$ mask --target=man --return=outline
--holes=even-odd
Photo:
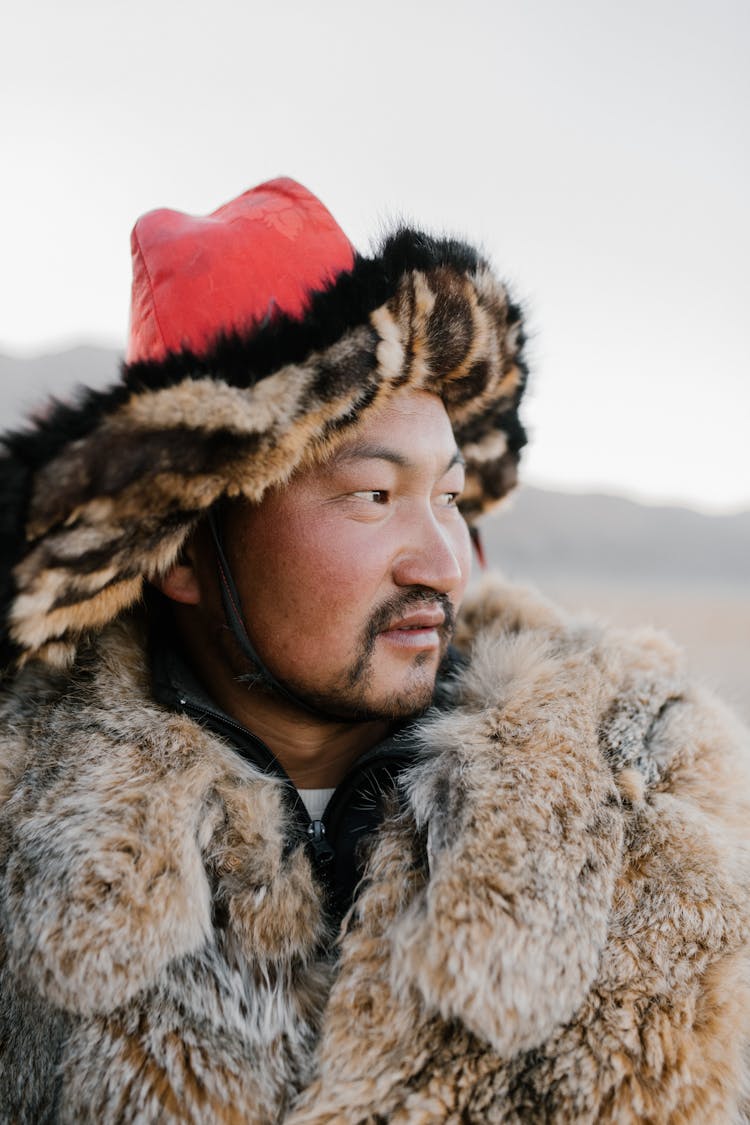
[[[155,211],[135,226],[131,337],[121,385],[50,414],[33,433],[11,436],[2,471],[8,505],[3,531],[5,628],[0,840],[0,1104],[4,1120],[80,1122],[738,1122],[746,1119],[748,1015],[748,736],[716,703],[685,683],[678,654],[651,632],[628,634],[570,621],[530,593],[494,581],[466,599],[470,523],[510,491],[524,435],[517,411],[525,380],[520,312],[472,248],[402,230],[372,259],[357,257],[326,209],[300,185],[281,179],[247,192],[206,219]]]

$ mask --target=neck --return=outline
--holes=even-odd
[[[295,708],[291,703],[247,689],[244,685],[234,684],[241,692],[239,699],[229,699],[229,691],[225,701],[217,699],[225,710],[265,742],[298,788],[332,788],[339,784],[356,760],[364,753],[387,735],[390,725],[384,721],[344,722],[317,716]]]

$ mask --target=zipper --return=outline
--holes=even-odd
[[[327,839],[326,827],[323,820],[311,820],[307,828],[306,833],[308,840],[313,852],[316,865],[321,866],[328,866],[335,859],[335,850]]]
[[[411,759],[405,750],[373,748],[358,759],[336,788],[319,820],[311,818],[297,789],[283,767],[264,742],[241,724],[230,717],[191,703],[183,697],[178,697],[183,712],[220,734],[225,733],[237,751],[267,774],[275,775],[285,783],[295,817],[318,867],[327,867],[335,860],[338,828],[349,801],[365,776],[374,765],[409,763]]]
[[[292,811],[298,826],[312,850],[315,857],[329,855],[333,858],[334,850],[325,838],[326,834],[322,821],[315,822],[311,818],[297,789],[279,761],[260,738],[230,717],[201,706],[194,705],[180,696],[179,702],[183,712],[214,731],[227,737],[235,751],[261,769],[264,774],[278,777],[284,784]],[[317,823],[320,827],[315,829]]]

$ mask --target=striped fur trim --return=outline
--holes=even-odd
[[[181,353],[123,368],[122,381],[108,392],[90,392],[75,406],[59,406],[31,432],[7,436],[0,474],[9,506],[0,529],[2,544],[3,665],[37,656],[62,665],[73,659],[81,636],[104,625],[139,598],[144,579],[167,571],[200,516],[223,495],[260,499],[270,486],[284,482],[304,461],[325,456],[362,413],[405,387],[437,393],[444,402],[468,466],[463,512],[470,522],[501,499],[515,485],[518,456],[526,438],[516,410],[526,382],[521,314],[488,266],[471,247],[405,229],[388,239],[377,257],[360,259],[328,289],[312,296],[309,313],[302,322],[280,316],[247,334],[220,337],[207,355]]]

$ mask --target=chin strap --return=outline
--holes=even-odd
[[[208,511],[208,523],[215,547],[223,608],[226,621],[235,640],[243,654],[258,672],[259,680],[297,707],[317,716],[321,713],[308,704],[274,676],[257,652],[251,641],[245,624],[238,592],[224,551],[222,534],[215,509]]]

